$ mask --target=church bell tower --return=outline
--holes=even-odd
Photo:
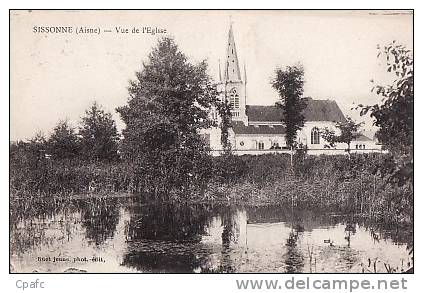
[[[223,80],[219,81],[223,90],[224,97],[229,103],[231,107],[232,121],[243,121],[246,126],[248,123],[248,118],[246,115],[246,77],[245,64],[244,67],[244,82],[242,79],[236,48],[232,25],[231,22],[229,30],[227,48],[226,50],[225,63],[223,67]],[[219,64],[219,75],[221,78],[220,66]]]

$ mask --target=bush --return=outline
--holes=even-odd
[[[187,188],[165,185],[152,176],[148,177],[131,162],[119,161],[113,163],[103,162],[90,163],[79,160],[58,160],[46,158],[40,145],[28,143],[11,144],[10,173],[10,185],[12,198],[50,196],[92,192],[99,193],[120,192],[143,193],[146,197],[149,193],[157,197],[154,188],[164,188],[167,192],[159,197],[164,200],[188,201],[221,200],[253,205],[276,204],[321,208],[327,211],[356,213],[379,220],[401,222],[411,222],[413,213],[413,190],[410,184],[400,186],[392,183],[388,173],[380,172],[380,165],[389,165],[390,159],[389,155],[376,154],[352,155],[350,159],[344,156],[307,156],[295,162],[294,168],[291,168],[289,154],[271,154],[259,156],[233,156],[209,157],[196,166],[195,175],[188,178],[184,184]],[[152,186],[149,182],[156,182]]]

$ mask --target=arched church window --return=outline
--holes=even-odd
[[[314,127],[311,132],[311,144],[320,144],[320,133],[318,128],[316,127]]]
[[[239,107],[239,96],[236,89],[234,87],[230,92],[230,107],[233,109],[238,109]]]

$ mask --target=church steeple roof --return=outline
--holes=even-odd
[[[228,35],[227,53],[226,56],[226,61],[224,69],[224,81],[228,82],[229,81],[240,81],[241,77],[238,60],[236,48],[233,31],[232,24],[231,22]]]

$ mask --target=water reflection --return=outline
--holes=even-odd
[[[82,201],[79,206],[81,211],[81,225],[86,231],[86,236],[88,243],[92,243],[98,246],[102,245],[107,239],[113,239],[119,219],[119,208],[117,198],[113,198],[109,200],[99,199],[93,199],[86,201]]]
[[[222,262],[217,271],[230,273],[236,271],[235,265],[232,260],[231,253],[234,248],[238,243],[240,235],[240,224],[239,217],[234,216],[237,212],[234,207],[225,207],[220,209],[219,213],[221,220],[221,225],[223,229],[221,236],[222,240],[221,255]]]
[[[126,238],[128,245],[123,258],[123,265],[135,268],[140,271],[157,272],[191,272],[201,266],[205,259],[204,257],[207,253],[207,248],[201,246],[201,236],[205,234],[209,221],[212,209],[202,205],[181,205],[159,204],[157,205],[135,205],[128,208],[130,215],[130,220],[125,224]]]
[[[411,231],[395,227],[386,227],[363,221],[349,215],[328,215],[321,211],[293,210],[278,206],[246,207],[232,205],[142,204],[137,198],[113,199],[85,199],[39,203],[30,205],[23,203],[11,211],[11,263],[15,272],[61,272],[71,269],[82,269],[88,272],[226,272],[386,272],[387,265],[399,272],[408,268],[412,262],[408,247],[412,239]],[[69,257],[69,262],[57,263],[38,261],[40,257],[54,256]],[[105,261],[71,262],[77,256],[97,259],[101,257]]]
[[[297,244],[298,240],[299,242],[300,232],[293,230],[291,230],[288,237],[286,245],[287,249],[284,255],[286,267],[286,273],[292,273],[299,272],[303,271],[304,263],[304,257],[300,249],[298,248]]]

